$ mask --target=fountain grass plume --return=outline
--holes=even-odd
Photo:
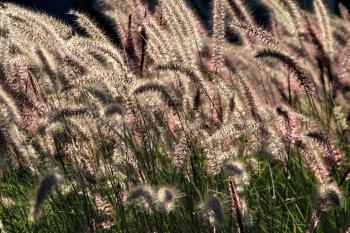
[[[51,170],[45,175],[43,177],[39,183],[37,187],[33,203],[31,209],[30,216],[30,220],[34,222],[38,221],[40,219],[44,205],[45,199],[46,201],[49,195],[57,184],[59,183],[62,178],[56,170]]]

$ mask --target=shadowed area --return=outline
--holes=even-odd
[[[66,14],[72,9],[84,12],[96,22],[105,32],[109,39],[117,45],[121,44],[119,36],[116,32],[115,28],[117,25],[113,24],[111,20],[99,10],[99,7],[96,0],[49,0],[51,1],[43,0],[10,0],[2,2],[14,2],[28,7],[34,9],[45,12],[60,19],[73,26],[77,32],[84,33],[74,22],[74,16]],[[199,17],[207,30],[210,31],[212,24],[211,16],[212,0],[186,0]],[[269,23],[269,17],[267,9],[257,0],[251,0],[245,2],[253,14],[258,25],[262,25],[267,26]],[[350,1],[344,0],[328,0],[326,1],[331,10],[339,13],[336,6],[341,3],[350,9]],[[301,7],[309,10],[312,8],[312,1],[303,0],[299,0]],[[151,11],[154,11],[158,0],[142,0],[147,3]],[[231,41],[237,41],[237,36],[230,31],[228,35]]]

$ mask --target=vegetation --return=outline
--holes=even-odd
[[[106,0],[99,2],[105,14],[115,21],[120,43],[114,45],[93,20],[78,12],[72,12],[80,30],[76,30],[49,16],[8,3],[0,4],[0,232],[241,232],[316,232],[321,233],[350,232],[350,168],[349,164],[350,76],[350,15],[345,7],[340,6],[341,17],[329,13],[322,0],[314,0],[313,12],[303,11],[293,0],[260,0],[270,11],[270,27],[260,28],[242,0],[213,0],[212,30],[206,29],[183,0],[160,0],[153,11],[137,0]],[[233,34],[237,34],[238,42],[229,42]]]

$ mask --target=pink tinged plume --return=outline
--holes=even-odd
[[[296,139],[299,135],[299,126],[297,121],[297,117],[293,110],[285,106],[278,106],[276,109],[277,113],[281,116],[281,118],[278,124],[279,127],[278,127],[283,136],[289,140],[290,142],[294,143]]]
[[[213,46],[214,54],[212,60],[213,58],[213,70],[216,72],[220,72],[223,66],[224,60],[224,49],[225,25],[224,21],[225,15],[225,11],[224,4],[222,0],[214,0],[213,19]]]
[[[236,214],[236,218],[234,222],[236,222],[237,232],[241,233],[242,231],[243,233],[243,220],[241,204],[240,198],[238,194],[235,182],[233,177],[231,177],[231,178],[228,182],[229,189],[230,203],[232,214]]]
[[[335,206],[335,207],[339,206],[341,202],[341,198],[339,189],[337,185],[335,184],[329,184],[325,185],[322,185],[320,188],[318,198],[317,197],[316,205],[313,211],[309,227],[306,231],[306,233],[310,233],[314,232],[316,228],[319,224],[323,216],[331,206]]]
[[[175,122],[178,122],[177,116],[175,111],[174,110],[170,110],[168,111],[167,112],[167,116],[168,126],[171,132],[173,133],[175,132],[177,123]]]

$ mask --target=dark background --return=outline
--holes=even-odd
[[[95,0],[4,0],[0,0],[0,2],[14,2],[18,3],[34,8],[42,10],[60,17],[65,19],[65,14],[69,9],[90,8],[94,5]],[[210,13],[210,8],[211,0],[187,0],[197,11],[200,15],[204,17],[208,17]],[[340,2],[350,8],[350,0],[326,0],[327,3],[333,11],[337,11],[336,7]],[[312,4],[312,0],[298,0],[305,8],[310,8]],[[250,0],[246,2],[254,8],[257,0]],[[143,0],[149,2],[154,2],[157,0]],[[120,0],[125,1],[127,0]]]
[[[74,25],[73,22],[74,18],[66,13],[71,9],[78,9],[86,13],[95,19],[95,20],[107,33],[116,43],[118,41],[112,22],[100,12],[96,5],[96,0],[4,0],[0,0],[0,2],[15,2],[40,11],[46,12],[51,15],[59,18],[70,24]],[[211,6],[211,0],[187,0],[198,15],[202,20],[205,26],[210,30]],[[255,16],[256,20],[258,24],[266,24],[268,17],[268,13],[262,5],[258,3],[260,0],[246,0],[247,5],[251,10]],[[333,13],[338,14],[338,5],[340,2],[350,9],[350,0],[326,0],[327,4]],[[301,6],[305,9],[310,10],[312,7],[312,0],[299,0]],[[148,3],[152,7],[157,0],[141,0]],[[119,0],[123,2],[127,0]]]
[[[72,9],[79,9],[86,10],[94,5],[95,0],[10,0],[6,1],[0,0],[0,2],[14,2],[22,4],[26,6],[42,10],[47,12],[50,14],[55,15],[63,19],[67,18],[66,17],[65,13]],[[210,14],[210,8],[211,0],[187,0],[197,11],[198,14],[204,18],[207,18]],[[326,0],[327,3],[333,11],[337,11],[337,5],[341,2],[350,9],[350,0]],[[252,10],[259,14],[260,7],[256,8],[255,3],[256,5],[257,0],[250,0],[246,2],[254,9]],[[299,0],[302,6],[310,9],[312,4],[312,0]],[[152,3],[157,0],[144,0],[144,1]],[[120,0],[125,1],[127,0]]]

